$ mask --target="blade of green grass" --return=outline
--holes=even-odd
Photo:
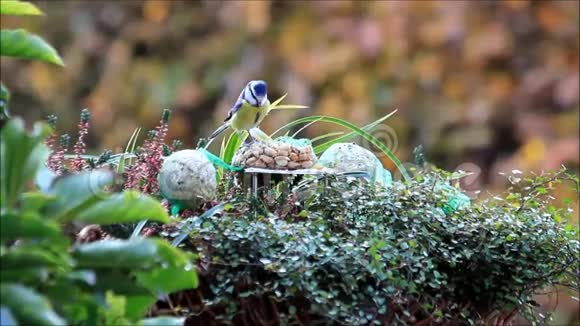
[[[326,150],[334,144],[347,141],[353,137],[358,135],[354,131],[345,135],[338,137],[334,139],[318,145],[314,148],[316,154],[320,153]],[[383,117],[361,128],[367,132],[369,132],[382,123],[397,112],[396,110]]]
[[[133,231],[130,237],[131,239],[135,238],[139,236],[143,228],[146,224],[148,220],[143,220],[139,222]]]
[[[290,109],[302,109],[309,108],[308,106],[300,105],[293,105],[289,104],[287,105],[283,105],[271,106],[269,110]]]
[[[122,155],[119,159],[119,161],[117,169],[117,173],[120,174],[124,172],[125,166],[125,161],[126,153],[133,153],[138,136],[141,130],[141,128],[136,128],[132,134],[127,144],[125,152]],[[131,164],[131,161],[129,161],[129,164]]]
[[[334,133],[330,133],[316,137],[311,140],[312,143],[314,143],[317,141],[318,141],[329,138],[337,136],[340,136],[346,134],[343,132],[332,132]]]
[[[268,107],[268,112],[272,110],[281,109],[303,109],[308,108],[308,106],[298,105],[279,105],[282,101],[287,95],[287,93],[282,96],[270,104],[269,109]]]
[[[362,130],[368,131],[385,121],[385,120],[389,118],[397,112],[397,110],[395,110],[390,113],[379,119],[361,128],[364,129]],[[309,120],[305,121],[301,119],[297,119],[281,127],[275,131],[270,135],[272,137],[279,132],[285,129],[293,126],[298,124],[305,123],[312,120]],[[351,137],[356,136],[356,133],[352,132],[349,133],[337,139],[338,141],[336,142],[344,141],[351,138]],[[311,117],[306,117],[309,118]]]
[[[292,136],[292,138],[294,138],[301,132],[305,129],[312,125],[313,124],[321,120],[316,120],[314,121],[313,121],[309,123],[308,123],[296,131]]]
[[[239,137],[237,132],[232,132],[234,133],[231,133],[226,144],[226,148],[224,152],[223,157],[221,157],[222,160],[228,164],[231,164],[234,156],[236,152],[241,145],[242,141]]]
[[[224,156],[226,145],[226,139],[227,138],[223,137],[221,142],[219,156],[221,158],[225,157]],[[220,168],[219,166],[216,172],[217,176],[218,183],[220,179],[221,180],[224,174],[224,168],[220,166]]]
[[[192,227],[191,223],[185,225],[185,227],[181,229],[186,231],[183,232],[172,241],[171,246],[175,247],[179,246],[183,240],[184,240],[188,237],[190,232],[192,232]],[[203,213],[199,218],[203,220],[204,219],[208,218],[220,213],[224,210],[226,203],[222,203],[220,204],[215,206]]]
[[[270,108],[273,107],[277,106],[287,95],[287,93],[285,94],[270,104]]]

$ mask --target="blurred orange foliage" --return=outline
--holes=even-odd
[[[182,139],[191,147],[199,137],[208,134],[220,122],[247,80],[259,78],[269,81],[272,98],[288,92],[288,102],[310,105],[310,110],[275,112],[265,122],[263,128],[271,131],[284,123],[305,114],[324,114],[343,118],[362,125],[395,109],[400,112],[388,122],[397,130],[398,154],[402,160],[409,160],[413,146],[423,143],[431,160],[441,167],[452,169],[464,162],[474,163],[483,170],[481,183],[500,189],[504,182],[496,176],[498,171],[555,169],[564,164],[578,170],[579,95],[578,42],[579,6],[575,1],[532,2],[519,0],[498,2],[476,1],[369,1],[272,2],[268,1],[146,1],[34,1],[48,13],[44,20],[24,20],[25,27],[46,36],[62,53],[67,65],[66,69],[2,58],[2,80],[13,90],[13,107],[32,121],[54,112],[61,116],[61,129],[73,129],[80,109],[88,106],[95,117],[88,144],[93,150],[120,149],[136,127],[153,127],[164,107],[174,109],[169,137]],[[330,124],[306,129],[308,137],[334,130]],[[22,26],[22,20],[2,17],[2,27]]]
[[[259,78],[269,81],[272,99],[288,92],[288,103],[310,105],[310,110],[274,112],[266,119],[263,128],[270,131],[301,115],[322,114],[343,118],[362,125],[398,108],[398,115],[387,122],[397,131],[397,155],[404,161],[410,160],[413,147],[421,143],[427,150],[427,157],[438,166],[451,170],[467,162],[475,164],[482,172],[475,185],[499,191],[505,184],[497,171],[557,169],[562,163],[577,171],[579,167],[579,1],[314,1],[308,2],[296,1],[47,1],[34,1],[48,14],[42,19],[2,17],[2,27],[22,26],[45,36],[63,55],[66,68],[1,58],[2,81],[13,91],[12,111],[32,121],[52,113],[60,115],[59,130],[74,130],[81,108],[89,107],[94,118],[87,145],[96,153],[104,149],[121,150],[136,126],[150,128],[156,124],[164,107],[174,109],[168,137],[181,139],[192,147],[199,137],[206,136],[219,124],[247,81]],[[307,137],[336,130],[328,124],[306,129]]]

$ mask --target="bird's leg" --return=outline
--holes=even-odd
[[[248,137],[245,139],[244,144],[246,145],[251,144],[256,141],[255,140],[248,131]],[[241,140],[243,136],[243,131],[238,131],[238,133]]]

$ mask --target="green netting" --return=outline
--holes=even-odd
[[[311,140],[306,138],[299,139],[295,139],[291,137],[287,136],[282,136],[275,139],[276,143],[277,142],[288,144],[298,148],[313,147],[312,144]]]
[[[228,170],[236,172],[240,172],[244,169],[240,167],[236,167],[228,164],[220,158],[205,149],[201,148],[197,149],[206,155],[206,156],[211,163],[218,166]]]
[[[446,193],[449,197],[447,204],[442,208],[445,214],[449,214],[461,208],[465,207],[469,207],[471,204],[471,199],[460,190],[448,184],[440,184],[437,188],[437,190],[441,190]]]

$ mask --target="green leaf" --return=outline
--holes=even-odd
[[[5,15],[43,15],[44,13],[34,5],[28,2],[19,1],[15,0],[2,0],[0,3],[0,14]]]
[[[160,317],[150,318],[142,320],[140,323],[144,326],[157,326],[161,325],[168,326],[180,326],[184,325],[185,319],[186,318],[179,317],[181,318],[174,317],[162,316]]]
[[[198,279],[197,274],[192,267],[189,271],[183,267],[170,267],[168,268],[160,268],[149,271],[139,272],[136,273],[138,281],[144,286],[156,293],[162,292],[167,294],[181,290],[190,289],[195,289],[198,285]]]
[[[83,211],[81,211],[75,219],[76,220],[91,224],[99,224],[103,225],[108,224],[127,223],[131,223],[146,219],[163,223],[169,223],[169,218],[166,211],[157,200],[149,196],[136,191],[126,191],[122,193],[116,194],[95,204]]]
[[[20,325],[65,325],[67,322],[54,312],[48,300],[31,289],[17,284],[2,284],[0,287],[0,301],[5,306],[9,308],[13,315]]]
[[[49,275],[49,269],[45,267],[37,267],[33,268],[29,267],[28,268],[16,269],[2,270],[2,273],[0,273],[0,283],[11,282],[15,282],[26,285],[33,285],[40,284],[44,282],[48,279]]]
[[[231,164],[234,156],[236,152],[241,145],[242,141],[239,137],[238,133],[234,132],[232,133],[231,133],[226,144],[226,146],[225,150],[223,154],[222,160],[226,162],[227,164]]]
[[[0,55],[3,56],[42,61],[62,66],[64,66],[64,63],[54,48],[43,39],[22,29],[18,29],[16,30],[0,30]]]
[[[107,291],[106,296],[107,309],[105,312],[105,325],[118,325],[127,324],[127,322],[124,318],[126,307],[126,299],[124,296],[120,296],[114,295],[112,291]]]
[[[128,319],[135,320],[142,318],[145,316],[149,308],[155,303],[157,299],[155,296],[151,295],[152,296],[126,296],[126,316]],[[159,325],[166,325],[164,324],[156,324]]]
[[[0,120],[4,120],[10,118],[10,114],[8,108],[8,103],[10,98],[10,94],[7,88],[0,82]]]
[[[96,283],[93,288],[98,291],[104,293],[110,290],[119,295],[132,296],[153,296],[153,293],[148,289],[137,282],[134,275],[126,269],[116,269],[108,267],[104,267],[102,268],[96,268],[92,269],[96,275]]]
[[[72,255],[77,261],[79,266],[96,267],[115,267],[120,268],[124,267],[133,268],[150,268],[161,262],[158,256],[158,246],[154,241],[147,239],[135,239],[133,240],[112,240],[102,241],[79,245],[73,249]]]
[[[95,242],[76,246],[73,250],[72,255],[80,266],[97,267],[111,267],[120,268],[124,267],[133,268],[151,268],[158,267],[162,264],[169,266],[185,266],[189,260],[186,254],[171,246],[163,241],[152,239],[137,238],[128,240],[111,240]]]
[[[3,271],[11,269],[19,269],[41,267],[55,267],[68,265],[68,262],[53,254],[50,251],[38,248],[16,247],[4,253],[0,256],[0,260]]]
[[[7,208],[14,207],[26,183],[33,179],[38,169],[45,161],[48,156],[49,151],[42,141],[49,132],[49,127],[44,124],[40,123],[35,124],[32,132],[27,132],[24,126],[24,122],[20,118],[16,118],[9,121],[2,129],[0,133],[0,166],[0,204],[2,208]]]
[[[65,222],[75,217],[82,212],[102,200],[109,198],[109,196],[102,188],[113,183],[113,172],[105,170],[93,170],[65,176],[56,180],[48,193],[57,199],[47,206],[47,213],[54,219]]]
[[[28,192],[22,194],[20,200],[21,207],[23,212],[39,212],[49,203],[55,199],[55,197],[39,192]]]
[[[3,242],[12,241],[18,239],[31,239],[40,238],[55,239],[61,237],[60,227],[52,221],[41,218],[38,214],[29,212],[18,214],[14,212],[3,212],[0,218],[0,241]]]

